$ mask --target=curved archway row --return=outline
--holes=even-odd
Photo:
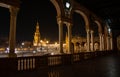
[[[52,2],[56,9],[57,13],[57,20],[59,28],[59,42],[60,46],[59,50],[62,54],[63,52],[63,24],[66,24],[68,31],[68,49],[67,49],[69,53],[72,53],[71,39],[72,33],[71,34],[72,22],[72,14],[75,12],[81,15],[83,18],[85,22],[86,31],[87,35],[87,52],[92,51],[94,51],[94,45],[93,47],[94,41],[94,36],[93,34],[94,30],[92,29],[93,25],[91,25],[91,20],[95,23],[96,23],[98,27],[99,37],[99,45],[100,43],[99,47],[100,51],[108,50],[112,50],[112,33],[109,31],[108,33],[109,28],[108,30],[108,27],[105,26],[107,26],[104,22],[104,21],[99,18],[93,13],[83,6],[79,4],[73,0],[49,0]],[[91,41],[91,45],[90,47],[90,43]]]
[[[15,51],[13,50],[15,50],[16,36],[16,25],[17,13],[19,9],[20,3],[20,1],[18,0],[0,0],[0,7],[8,8],[10,13],[10,26],[9,39],[9,55],[7,56],[11,57],[15,57],[18,56],[14,53]]]

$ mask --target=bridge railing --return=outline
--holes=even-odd
[[[37,56],[22,57],[10,58],[0,58],[0,70],[3,71],[21,71],[34,70],[44,68],[55,66],[70,65],[74,63],[82,61],[88,59],[90,59],[101,56],[108,54],[112,53],[110,52],[112,51],[103,51],[105,52],[101,51],[98,51],[94,52],[87,52],[79,53],[69,54],[53,55]]]

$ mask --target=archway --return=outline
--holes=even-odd
[[[99,35],[98,33],[99,37],[99,42],[100,46],[99,44],[100,48],[99,48],[101,52],[104,48],[104,36],[102,30],[102,22],[101,24],[99,20],[98,20],[93,21],[97,24],[98,28],[98,31]]]
[[[73,15],[73,20],[72,33],[72,41],[74,44],[74,52],[76,53],[85,51],[85,49],[83,49],[82,45],[81,47],[82,42],[86,42],[86,31],[85,22],[82,16],[78,13],[74,12]],[[79,43],[79,45],[76,45],[76,43]],[[87,50],[86,49],[86,51],[87,51]]]
[[[75,2],[74,3],[73,12],[75,12],[79,14],[83,17],[85,23],[85,27],[87,35],[87,52],[91,51],[90,50],[90,22],[89,17],[90,13],[87,9]]]
[[[62,31],[63,33],[62,29],[63,31],[62,27],[63,29],[63,24],[67,24],[66,25],[68,28],[68,38],[69,36],[68,41],[69,41],[68,44],[69,42],[68,46],[69,44],[68,48],[70,52],[71,44],[71,28],[73,24],[72,20],[73,18],[72,16],[74,12],[78,13],[79,14],[83,17],[85,23],[85,27],[87,35],[87,42],[86,40],[87,44],[87,51],[90,51],[90,36],[91,28],[89,28],[93,25],[90,25],[90,18],[92,14],[93,16],[95,15],[83,6],[79,4],[72,0],[64,0],[66,1],[65,4],[66,2],[65,6],[63,2],[65,1],[59,0],[51,0],[51,1],[55,7],[57,11],[57,19],[59,26],[59,39],[60,47],[60,51],[62,51],[63,47],[62,49],[63,45],[62,47],[63,41],[63,35]],[[101,29],[102,30],[100,23],[98,21],[94,21],[98,24],[98,32],[99,30],[101,34],[102,33]],[[96,15],[95,18],[97,18]],[[101,48],[102,50],[102,45]]]
[[[60,49],[59,50],[62,54],[63,52],[63,25],[65,24],[67,26],[68,34],[68,51],[71,52],[72,52],[71,49],[71,29],[72,21],[70,16],[71,12],[71,6],[72,8],[71,4],[71,0],[66,0],[65,2],[61,0],[51,0],[51,1],[55,7],[57,12],[57,21],[59,28],[59,39]]]

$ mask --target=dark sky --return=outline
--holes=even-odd
[[[41,2],[37,0],[38,1],[32,0],[21,0],[21,4],[20,9],[18,13],[17,22],[17,40],[21,41],[28,40],[32,41],[33,39],[34,34],[35,30],[35,27],[38,20],[40,27],[40,31],[42,39],[44,38],[53,39],[51,38],[56,39],[57,39],[58,33],[55,33],[58,31],[58,27],[56,21],[56,12],[54,7],[50,1],[46,0],[44,0]],[[9,35],[9,10],[1,7],[0,10],[1,11],[0,14],[0,20],[1,20],[0,22],[1,26],[0,30],[0,34],[1,38],[3,36],[8,37]]]
[[[16,28],[17,41],[31,41],[32,43],[34,34],[37,21],[39,22],[41,38],[42,39],[46,38],[47,39],[51,41],[58,41],[58,25],[56,19],[57,13],[56,15],[56,10],[52,3],[51,4],[50,0],[21,0],[20,11],[19,9],[17,20],[17,30]],[[9,38],[10,19],[9,21],[10,15],[8,14],[10,14],[8,9],[1,7],[0,8],[0,27],[1,25],[0,32],[0,38],[5,37]],[[85,31],[85,26],[83,18],[79,15],[80,14],[75,13],[73,15],[73,20],[72,35],[76,35],[85,36],[86,32]],[[111,27],[118,31],[119,31],[120,27],[119,28],[119,24],[118,22],[120,21],[120,20],[116,21],[115,23],[117,22],[118,24],[116,26],[116,24]],[[64,37],[66,33],[65,31],[67,30],[65,26],[64,29]],[[96,36],[98,34],[97,29],[95,29]],[[101,6],[97,6],[94,2],[94,6],[100,7]],[[101,14],[99,15],[104,15],[104,14],[100,12]],[[91,8],[96,8],[92,6],[91,6]],[[98,28],[97,26],[94,28]],[[90,4],[93,3],[92,1]],[[77,0],[78,2],[80,1],[78,0]],[[98,10],[97,8],[96,12]],[[100,1],[102,0],[98,0]],[[116,33],[118,33],[117,31]],[[102,6],[102,3],[101,4]],[[102,7],[101,8],[102,10]],[[105,12],[106,14],[106,11]],[[119,16],[118,17],[119,19]],[[115,18],[116,20],[116,17]]]
[[[32,0],[20,0],[22,1],[21,6],[21,8],[18,15],[18,25],[19,25],[17,29],[19,30],[16,32],[21,33],[19,34],[23,37],[22,38],[20,37],[21,39],[26,40],[33,40],[33,38],[36,26],[37,21],[39,22],[40,30],[41,37],[42,39],[46,38],[50,40],[53,39],[57,39],[57,35],[59,34],[55,33],[58,31],[58,27],[56,21],[56,12],[54,6],[49,2],[51,1],[45,0],[41,1],[43,2]],[[22,33],[21,31],[22,29]]]
[[[17,37],[17,41],[31,41],[32,43],[33,39],[33,38],[36,26],[37,21],[39,22],[41,38],[43,39],[46,38],[47,40],[54,41],[58,41],[58,25],[56,19],[57,13],[56,15],[56,10],[52,3],[48,0],[42,0],[42,2],[39,1],[41,0],[21,0],[21,4],[20,9],[18,13],[17,22],[17,28],[16,33]],[[9,37],[9,10],[5,8],[0,7],[0,21],[1,19],[0,24],[1,25],[0,32],[0,37]],[[82,18],[79,14],[74,13],[73,16],[73,22],[74,26],[73,24],[72,34],[75,35],[79,35],[84,36],[85,32],[85,28],[83,19]],[[65,34],[66,28],[64,28],[64,36],[66,33]]]

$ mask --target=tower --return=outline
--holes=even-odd
[[[39,23],[37,21],[36,30],[34,34],[33,46],[39,46],[40,44],[40,36],[39,27]]]

